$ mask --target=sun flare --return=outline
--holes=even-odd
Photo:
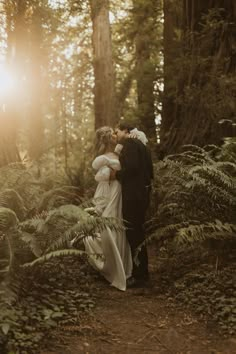
[[[0,67],[0,98],[2,98],[12,93],[15,89],[16,85],[16,81],[13,74],[4,66],[2,64]]]

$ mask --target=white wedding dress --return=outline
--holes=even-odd
[[[93,237],[92,236],[88,237],[84,240],[86,253],[90,254],[90,264],[97,270],[109,281],[112,286],[124,291],[126,290],[126,279],[132,275],[132,258],[130,248],[125,234],[125,230],[117,232],[107,227],[105,230]],[[120,183],[116,180],[109,181],[110,173],[110,167],[115,170],[120,170],[120,163],[116,154],[112,153],[108,153],[99,156],[93,161],[92,166],[97,172],[95,176],[95,179],[98,183],[94,198],[95,210],[104,217],[113,217],[119,219],[122,223],[122,200],[121,187]],[[96,257],[95,254],[102,255],[102,257]]]

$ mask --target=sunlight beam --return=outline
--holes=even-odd
[[[13,75],[8,71],[6,67],[2,66],[0,66],[0,97],[1,99],[4,98],[9,95],[13,94],[13,91],[15,91],[16,85],[16,81]]]

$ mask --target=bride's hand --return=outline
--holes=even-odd
[[[139,130],[136,128],[134,128],[134,129],[130,131],[129,137],[132,138],[140,140],[144,145],[146,145],[148,141],[148,140],[144,132]]]
[[[110,175],[110,181],[113,180],[117,179],[116,178],[116,170],[112,169],[111,168]]]
[[[137,133],[136,132],[132,132],[129,134],[129,138],[132,138],[137,139],[138,137]]]
[[[121,144],[117,144],[114,150],[114,154],[115,153],[118,155],[120,155],[122,148],[123,150],[123,145]]]

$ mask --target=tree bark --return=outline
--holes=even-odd
[[[29,96],[30,96],[29,128],[29,154],[31,158],[36,160],[40,158],[43,152],[43,142],[44,134],[42,106],[43,91],[43,87],[42,72],[41,72],[43,60],[42,47],[43,36],[42,29],[42,20],[40,12],[40,6],[37,2],[32,9],[32,13],[30,31],[30,64],[29,66],[30,70],[29,74],[30,88]]]
[[[177,55],[169,54],[168,47],[174,34],[169,31],[168,27],[164,35],[166,35],[167,49],[165,53],[165,71],[167,75],[165,77],[165,95],[164,104],[162,134],[165,138],[161,140],[162,148],[165,154],[174,153],[184,144],[194,144],[201,145],[218,143],[216,128],[217,130],[218,121],[210,111],[208,98],[204,97],[205,93],[212,100],[211,104],[213,105],[215,95],[218,94],[219,86],[217,72],[231,75],[235,67],[235,54],[233,54],[233,48],[235,44],[235,38],[233,41],[233,28],[232,24],[235,23],[235,2],[232,0],[227,1],[221,0],[216,1],[208,0],[183,0],[182,15],[182,45],[179,49],[174,45]],[[203,21],[202,15],[208,15],[209,10],[222,9],[221,12],[216,12],[215,19],[222,19],[223,23],[218,21],[220,27],[216,27],[218,31],[221,27],[220,37],[213,32],[204,32]],[[173,92],[175,100],[174,107],[170,111],[168,105],[168,92],[169,89]],[[183,63],[184,71],[179,63],[177,66],[174,62],[175,57],[183,53]],[[166,27],[170,21],[167,6],[170,0],[165,0],[165,19],[167,22]],[[177,70],[176,77],[170,74],[168,69],[171,65]],[[175,81],[176,87],[171,89],[170,83]]]
[[[26,44],[25,39],[26,32],[25,27],[25,17],[26,5],[24,0],[18,0],[11,4],[4,2],[4,10],[6,14],[7,51],[6,56],[6,61],[10,72],[13,77],[14,74],[14,80],[16,84],[16,87],[12,88],[12,92],[5,97],[4,102],[1,102],[0,113],[0,123],[1,127],[0,132],[0,166],[15,162],[19,162],[21,160],[17,145],[17,136],[19,124],[19,112],[21,112],[21,95],[23,90],[22,83],[22,79],[25,61]]]
[[[144,130],[147,136],[156,142],[155,106],[154,90],[155,76],[155,67],[151,59],[152,53],[152,45],[151,41],[152,35],[151,31],[153,31],[152,25],[155,20],[154,18],[156,13],[156,1],[150,0],[145,2],[142,0],[133,0],[133,11],[134,25],[136,33],[135,40],[136,62],[136,70],[137,92],[138,109],[137,113],[140,124],[140,128]]]
[[[111,33],[109,19],[109,4],[108,0],[90,0],[91,14],[93,26],[93,32],[92,39],[94,54],[94,62],[93,60],[95,81],[94,94],[95,120],[95,129],[105,125],[113,126],[118,122],[115,86],[115,74],[112,56],[112,46]]]
[[[173,0],[164,0],[163,4],[164,18],[163,44],[164,54],[164,93],[162,103],[162,116],[160,134],[160,139],[163,146],[165,145],[165,142],[169,135],[169,129],[171,125],[175,115],[175,106],[173,94],[173,80],[170,80],[173,74],[173,61],[176,57],[178,50],[175,38],[176,18],[177,14],[175,13],[173,4]]]

